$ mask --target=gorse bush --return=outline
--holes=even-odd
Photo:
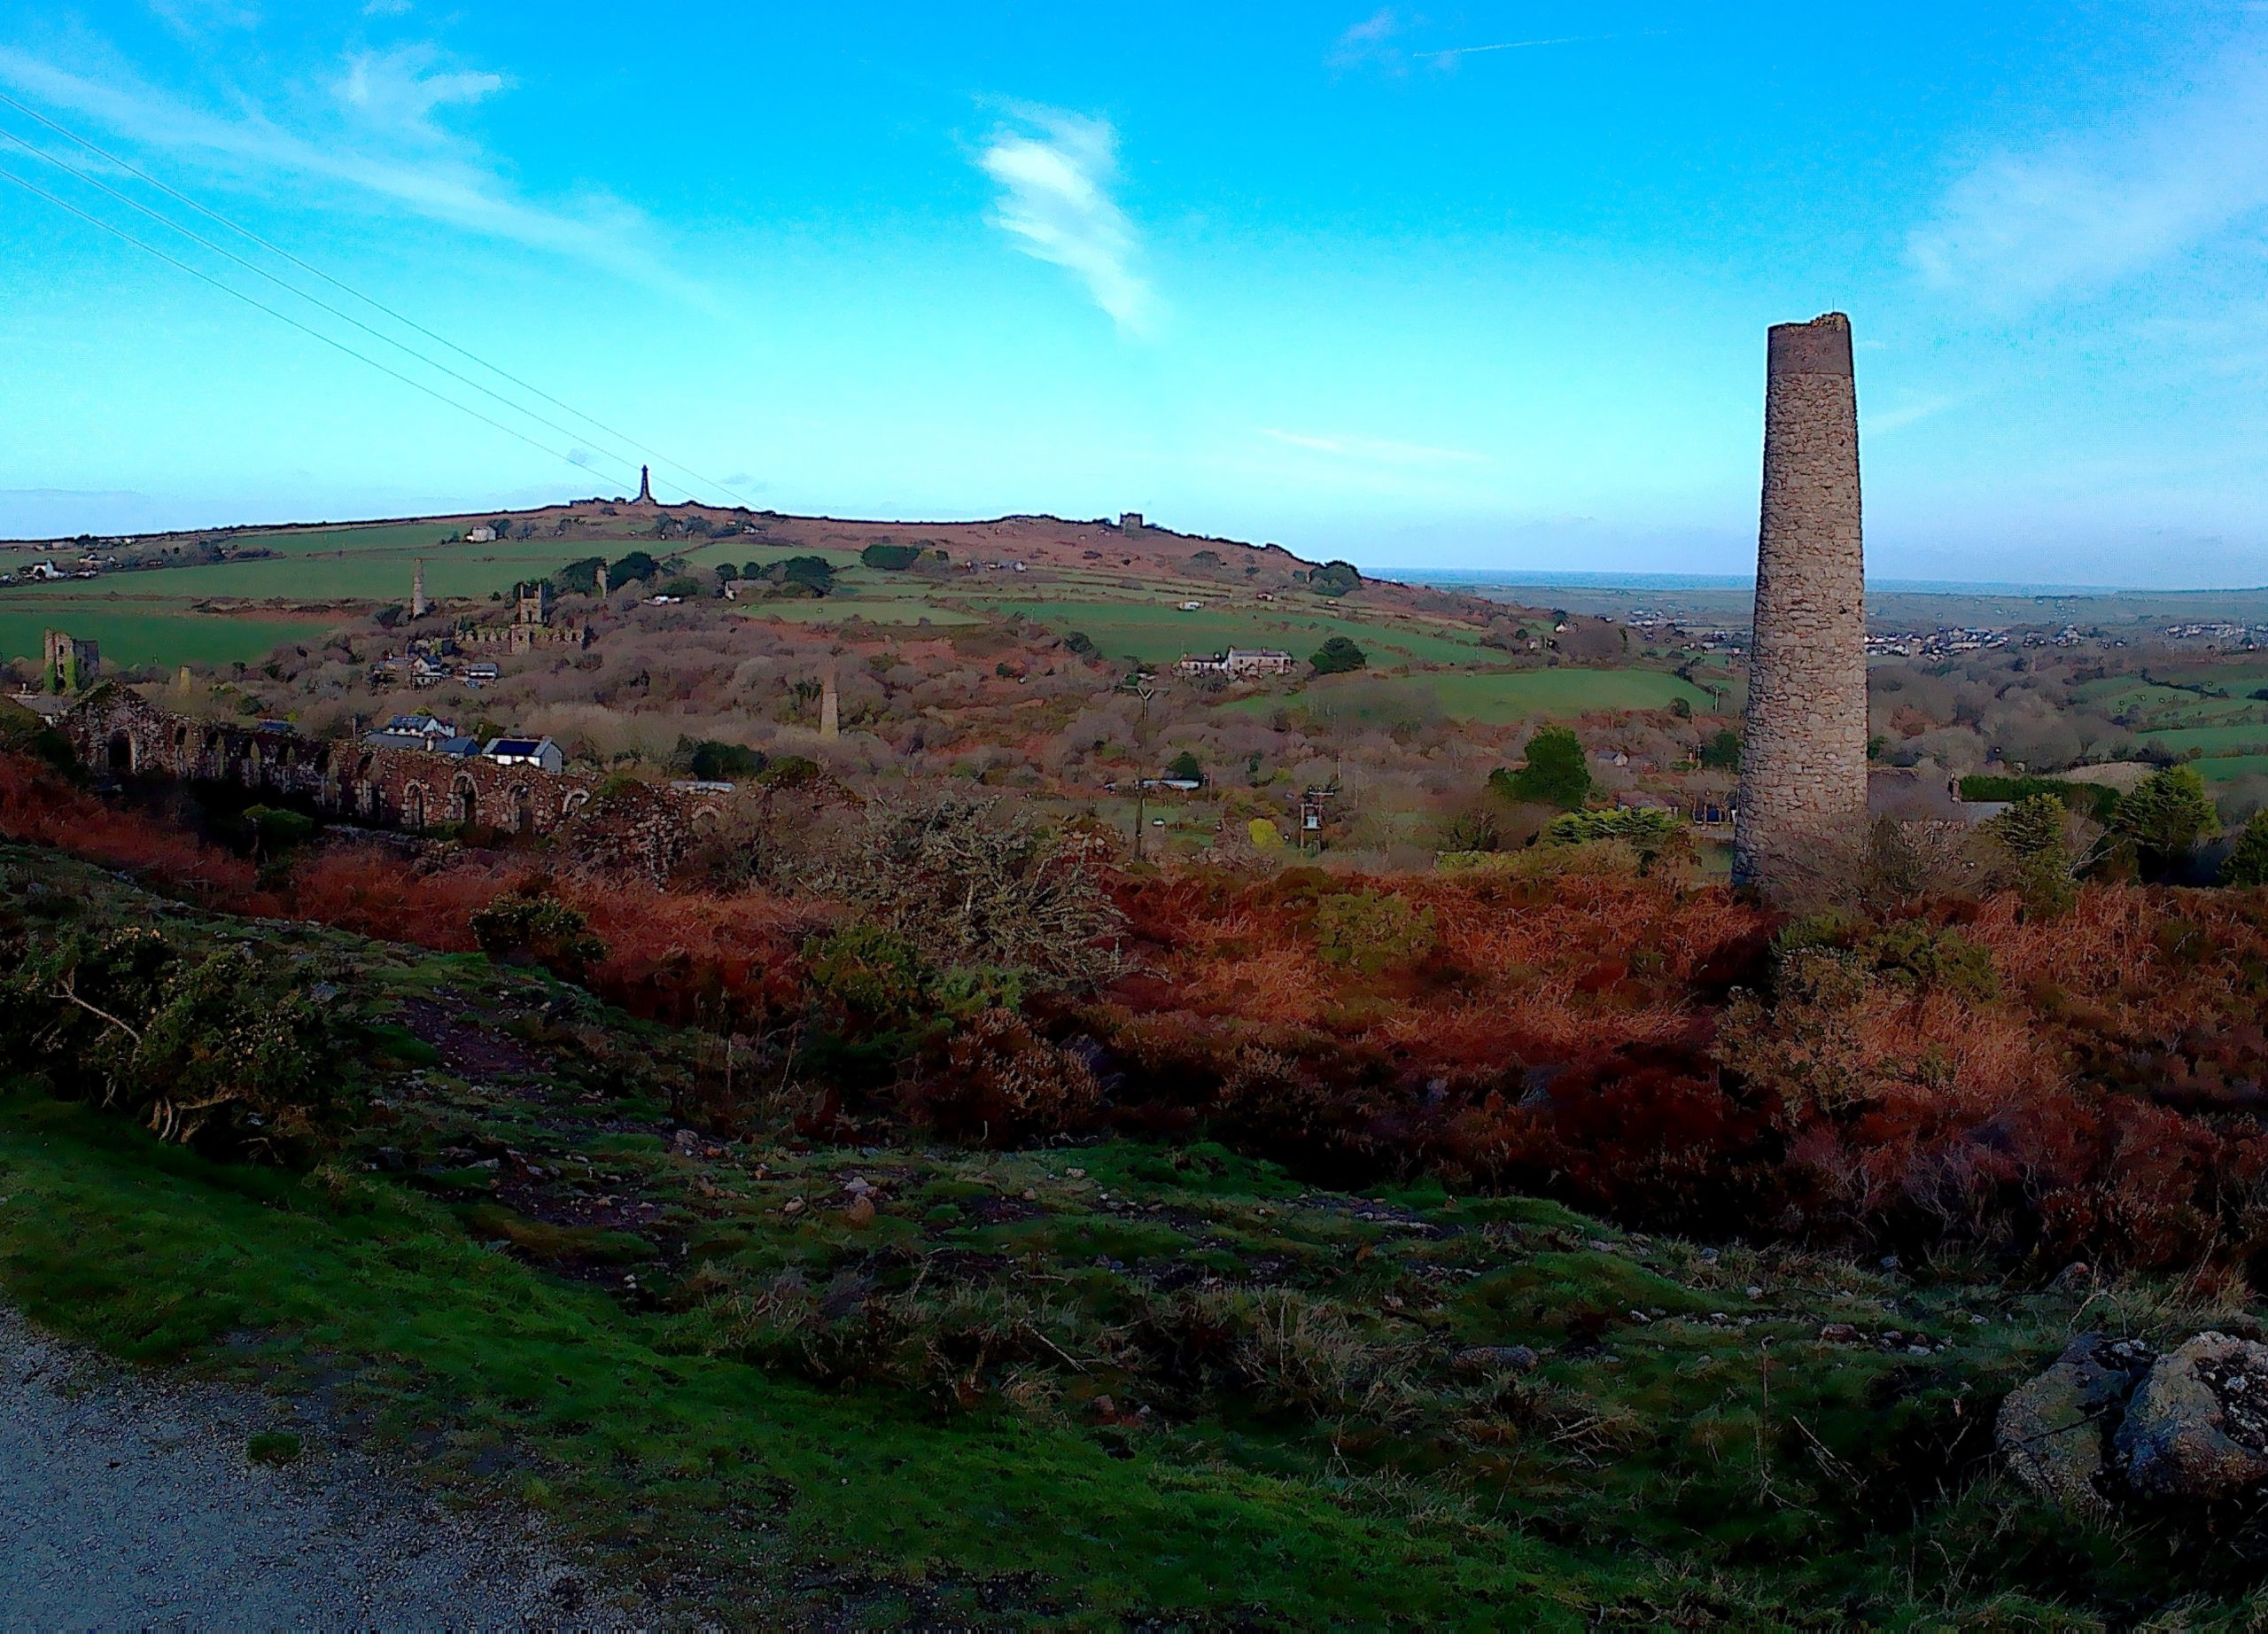
[[[893,933],[932,968],[976,967],[1020,971],[1034,987],[1091,988],[1120,969],[1122,920],[1100,885],[1091,844],[1048,832],[995,798],[949,794],[907,805],[878,800],[868,805],[866,825],[822,875],[821,887],[849,903],[858,917]]]
[[[1363,976],[1410,966],[1431,950],[1435,938],[1432,911],[1418,907],[1400,895],[1359,891],[1324,899],[1317,906],[1315,924],[1317,950],[1324,959]]]
[[[471,914],[470,928],[481,950],[497,961],[536,965],[567,981],[583,982],[592,966],[607,958],[606,945],[591,932],[586,914],[539,889],[528,889],[500,896]]]
[[[130,930],[29,951],[0,986],[0,1039],[11,1067],[43,1077],[59,1094],[89,1100],[135,1118],[163,1140],[193,1146],[213,1155],[275,1162],[305,1161],[330,1141],[340,1120],[338,1029],[306,977],[237,945],[207,953],[186,950],[153,930]]]

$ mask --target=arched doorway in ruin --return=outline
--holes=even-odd
[[[507,799],[515,829],[521,834],[531,834],[535,830],[536,816],[532,791],[526,784],[516,784],[508,793]]]
[[[471,777],[460,775],[455,782],[453,790],[454,821],[467,828],[476,827],[479,820],[478,791]]]
[[[405,827],[414,829],[421,829],[426,825],[426,791],[423,784],[412,782],[405,789],[403,798],[403,813]]]
[[[128,774],[136,769],[136,754],[134,741],[127,732],[120,731],[111,735],[107,745],[107,767],[114,774]]]

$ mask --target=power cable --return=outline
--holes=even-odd
[[[579,431],[548,419],[478,381],[430,357],[216,243],[176,222],[150,206],[35,145],[0,126],[0,136],[217,254],[361,331],[549,429],[577,441],[588,440]],[[600,447],[596,452],[627,468],[637,462],[610,448]]]
[[[541,442],[364,354],[158,248],[0,166],[0,178],[12,183],[51,204],[190,276],[370,367],[529,446],[587,472],[589,468],[571,455]]]
[[[725,485],[643,444],[580,409],[556,398],[381,302],[89,140],[50,117],[0,90],[0,104],[14,109],[173,198],[413,331],[659,462],[750,509],[756,508],[751,502]]]

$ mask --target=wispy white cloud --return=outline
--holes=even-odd
[[[1884,411],[1861,411],[1861,430],[1868,437],[1876,437],[1893,433],[1962,405],[1968,399],[1959,394],[1941,394],[1907,402]]]
[[[1410,24],[1394,7],[1383,7],[1367,18],[1348,27],[1335,39],[1324,59],[1329,66],[1339,72],[1371,65],[1400,72],[1406,66],[1406,56],[1394,43]]]
[[[320,89],[329,94],[293,101],[294,119],[270,113],[267,102],[236,87],[222,89],[229,112],[210,112],[109,63],[100,74],[80,73],[18,50],[0,45],[0,84],[88,131],[199,168],[210,180],[272,193],[279,183],[306,183],[300,201],[319,207],[351,202],[422,218],[487,237],[574,259],[698,304],[710,299],[701,285],[668,267],[649,248],[656,230],[641,213],[603,193],[548,205],[523,196],[477,141],[449,131],[438,117],[442,110],[464,107],[506,88],[504,76],[449,64],[430,46],[351,56]]]
[[[150,11],[178,33],[191,37],[222,30],[247,30],[258,27],[262,20],[260,11],[246,0],[150,0]]]
[[[1132,225],[1113,195],[1117,177],[1117,134],[1108,121],[1030,105],[1016,105],[977,157],[977,164],[1000,188],[990,222],[1011,237],[1020,252],[1071,272],[1123,333],[1140,336],[1153,332],[1161,308],[1156,294],[1137,268],[1140,247]]]
[[[1909,237],[1910,261],[1930,285],[1965,292],[1992,305],[2019,306],[2058,293],[2098,289],[2211,240],[2268,212],[2268,37],[2256,28],[2236,41],[2194,84],[2106,128],[2077,128],[2025,152],[2002,151],[1985,155],[1950,185],[1930,220]]]
[[[1420,46],[1411,37],[1431,32],[1425,19],[1388,6],[1347,27],[1336,38],[1325,56],[1326,66],[1340,73],[1366,67],[1396,75],[1406,74],[1414,63],[1441,73],[1455,70],[1467,58],[1505,52],[1654,37],[1667,32],[1662,30],[1516,39],[1466,45]]]
[[[1472,452],[1355,434],[1301,432],[1262,426],[1260,434],[1271,441],[1340,459],[1386,466],[1415,467],[1486,463],[1485,456]]]
[[[434,45],[424,43],[399,46],[385,51],[363,51],[351,54],[332,89],[338,104],[364,128],[388,138],[405,139],[429,145],[447,143],[452,137],[433,119],[436,109],[475,104],[508,88],[509,82],[500,73],[446,66]]]

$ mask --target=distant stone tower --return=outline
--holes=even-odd
[[[424,563],[422,558],[416,561],[414,569],[410,615],[413,619],[424,618],[431,608],[426,593],[424,580]]]
[[[76,639],[63,631],[49,629],[44,632],[43,685],[50,693],[74,694],[91,687],[100,673],[99,646],[95,641]]]
[[[1868,714],[1860,486],[1852,337],[1847,316],[1833,312],[1807,323],[1775,325],[1769,332],[1761,517],[1750,673],[1734,860],[1735,880],[1772,893],[1793,881],[1824,836],[1863,817],[1867,809]]]
[[[656,503],[650,485],[650,467],[641,465],[641,478],[640,493],[636,502],[646,505],[652,505]]]

